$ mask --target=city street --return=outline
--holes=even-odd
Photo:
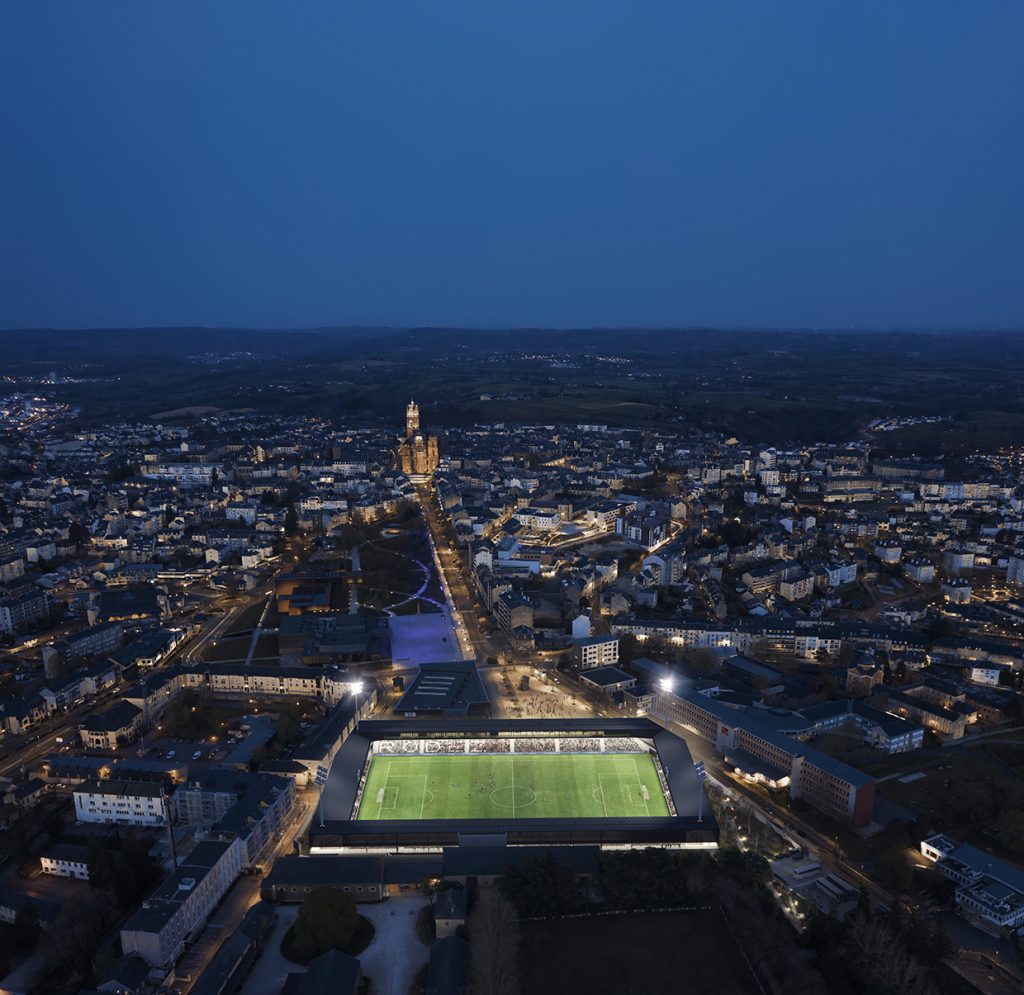
[[[485,634],[480,624],[478,614],[481,610],[477,599],[469,587],[465,578],[463,565],[453,541],[450,526],[438,510],[434,491],[428,485],[422,485],[416,489],[420,507],[425,521],[444,589],[449,599],[452,617],[465,659],[474,658],[488,694],[492,715],[497,718],[505,717],[506,713],[498,668],[488,665],[488,659],[501,659],[504,653],[495,640]]]

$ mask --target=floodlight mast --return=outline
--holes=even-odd
[[[662,694],[664,725],[667,731],[669,727],[669,717],[668,713],[669,701],[669,697],[673,690],[674,682],[672,677],[665,677],[661,679],[660,684]]]
[[[662,694],[661,695],[663,706],[663,724],[666,731],[669,731],[669,696],[671,695],[674,685],[674,679],[670,676],[666,676],[661,679],[660,684]],[[668,768],[666,764],[665,769],[666,776],[668,773]]]

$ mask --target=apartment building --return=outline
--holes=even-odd
[[[513,515],[527,530],[539,532],[551,532],[556,530],[560,527],[562,519],[558,511],[554,509],[528,507],[517,510]]]
[[[108,655],[121,647],[124,635],[123,626],[120,622],[110,622],[86,628],[70,635],[63,640],[65,659],[72,661]]]
[[[951,838],[940,834],[923,840],[920,845],[921,854],[934,862],[942,873],[957,885],[955,900],[961,915],[985,928],[995,927],[1006,934],[1024,925],[1024,871],[969,844],[959,843]]]
[[[497,622],[506,632],[522,626],[533,628],[534,615],[533,606],[526,596],[516,591],[507,591],[497,599],[494,610]]]
[[[241,772],[225,769],[213,769],[192,779],[173,795],[173,806],[179,822],[208,828],[214,837],[225,839],[238,839],[240,843],[242,867],[256,866],[283,831],[294,801],[295,785],[293,779],[269,774]]]
[[[959,739],[964,736],[967,723],[967,715],[962,712],[933,703],[925,698],[916,696],[910,692],[885,689],[886,707],[896,715],[916,723],[947,739]]]
[[[210,914],[237,878],[241,870],[241,849],[237,840],[207,840],[198,844],[181,864],[135,913],[121,931],[122,948],[125,954],[136,954],[153,967],[167,967],[173,964],[184,950],[187,943],[202,931]]]
[[[132,743],[141,733],[143,726],[143,713],[138,707],[126,701],[119,701],[104,712],[86,718],[78,728],[84,746],[89,749],[115,750],[118,746]]]
[[[40,855],[40,864],[42,873],[48,875],[73,878],[80,880],[89,880],[90,872],[88,860],[89,852],[87,847],[61,843],[50,848]]]
[[[661,691],[655,714],[664,715],[666,707],[670,719],[693,731],[712,744],[737,771],[775,787],[787,787],[792,798],[802,798],[809,804],[857,828],[871,823],[874,807],[875,779],[768,725],[777,718],[766,709],[761,717],[754,708],[738,709],[694,691],[683,691],[677,694]],[[794,713],[792,721],[793,728],[810,725],[806,719]]]
[[[237,840],[240,848],[241,867],[248,869],[261,865],[284,834],[295,797],[295,781],[289,777],[279,777],[272,774],[253,774],[247,780],[237,800],[211,828],[211,836],[228,841]]]
[[[169,810],[165,787],[157,783],[141,781],[127,781],[115,779],[89,779],[76,786],[73,791],[76,821],[83,822],[135,826],[163,826],[167,824]]]
[[[575,650],[576,662],[580,669],[588,669],[617,664],[619,657],[619,639],[614,636],[597,635],[581,638],[576,641]]]
[[[849,699],[822,703],[802,709],[801,714],[815,722],[815,735],[841,731],[859,734],[865,744],[888,754],[906,752],[923,747],[924,730],[921,726],[856,700]]]
[[[17,635],[48,618],[50,609],[49,600],[45,592],[33,590],[0,599],[0,632],[10,635]]]

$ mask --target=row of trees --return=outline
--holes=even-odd
[[[903,916],[898,910],[888,917],[872,916],[865,901],[857,911],[842,923],[829,916],[819,915],[812,920],[804,937],[805,944],[815,952],[817,963],[828,981],[829,990],[847,995],[937,995],[936,969],[951,952],[949,940],[941,924],[933,918]]]
[[[572,872],[547,852],[504,876],[494,897],[490,897],[474,934],[474,920],[480,900],[469,919],[474,962],[481,947],[486,950],[486,972],[510,956],[509,945],[498,940],[495,923],[500,921],[512,937],[518,934],[509,926],[510,908],[512,917],[556,917],[584,911],[711,905],[721,910],[738,948],[743,950],[769,989],[776,993],[798,995],[932,995],[936,991],[935,970],[949,951],[949,943],[940,923],[933,919],[902,916],[880,917],[870,914],[865,901],[845,923],[819,914],[801,938],[792,928],[767,886],[771,873],[766,861],[754,853],[726,847],[714,855],[655,849],[602,853],[596,900],[579,895]],[[504,995],[516,990],[510,987],[489,987],[481,977],[479,991]]]

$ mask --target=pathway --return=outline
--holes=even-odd
[[[374,995],[407,995],[416,972],[425,965],[429,957],[429,949],[416,937],[415,926],[418,913],[429,901],[425,896],[417,894],[390,898],[382,903],[359,905],[359,912],[372,922],[376,931],[373,941],[359,957],[364,974],[372,979]],[[246,993],[246,995],[263,995],[263,993]]]
[[[303,971],[302,967],[296,965],[284,958],[280,951],[280,944],[285,934],[295,920],[300,906],[296,904],[278,906],[275,928],[263,945],[261,953],[250,973],[243,984],[240,995],[280,995],[289,973]]]

